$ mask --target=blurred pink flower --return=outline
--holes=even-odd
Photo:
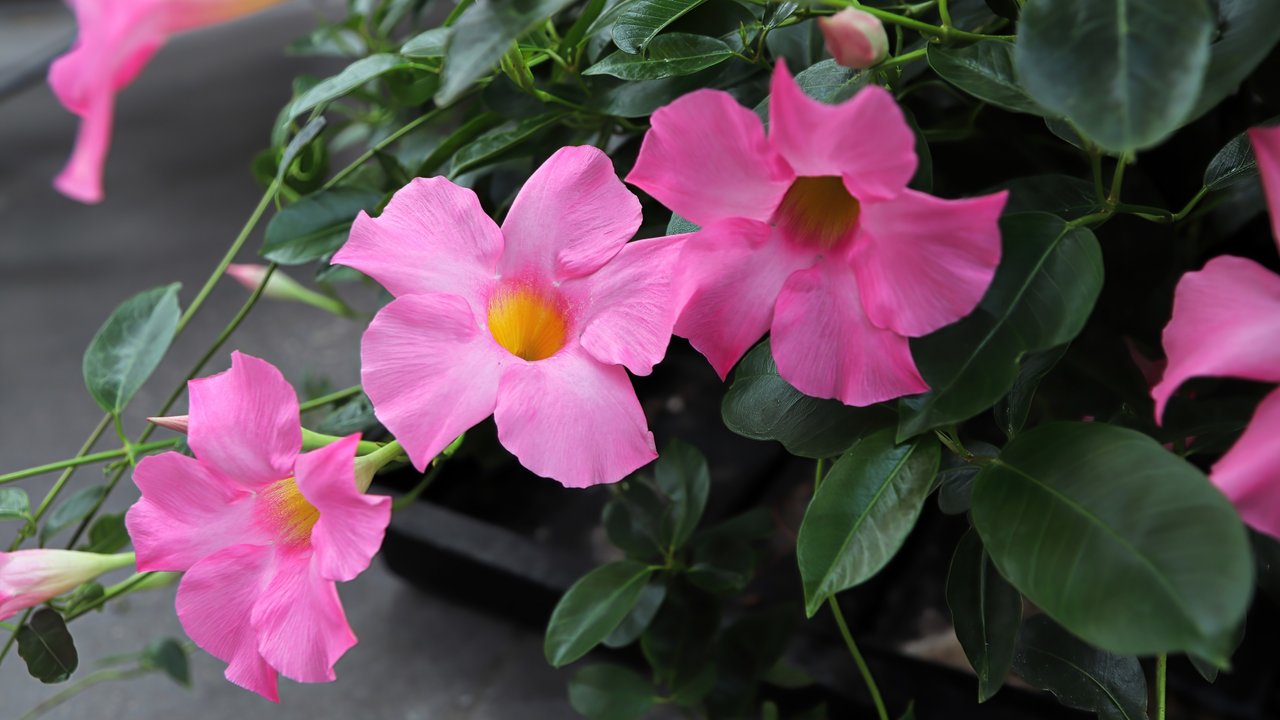
[[[378,219],[361,213],[333,262],[353,267],[379,281],[396,299],[378,313],[362,339],[362,381],[377,414],[420,470],[458,435],[493,414],[501,443],[529,470],[573,488],[616,481],[657,457],[653,438],[627,374],[647,375],[666,353],[677,303],[670,277],[682,237],[629,241],[641,223],[640,201],[617,179],[610,158],[594,147],[566,147],[555,153],[525,182],[500,228],[483,211],[474,193],[442,178],[418,178],[396,193]]]
[[[134,553],[111,555],[77,551],[46,549],[32,549],[0,553],[0,620],[5,620],[19,611],[36,606],[92,580],[109,571],[134,565]]]
[[[689,298],[674,329],[705,355],[722,378],[754,343],[771,330],[772,351],[782,377],[806,394],[861,406],[927,390],[910,354],[908,338],[930,333],[971,313],[990,284],[1001,255],[998,221],[1007,193],[949,201],[906,188],[917,166],[914,136],[892,96],[878,85],[866,88],[845,104],[827,105],[807,97],[779,61],[773,76],[768,137],[758,117],[721,90],[697,90],[656,111],[628,180],[701,228],[686,244],[680,260]]]
[[[819,17],[817,21],[824,38],[826,48],[839,65],[854,69],[870,68],[888,57],[889,45],[887,34],[881,21],[870,13],[850,7],[826,17]]]
[[[277,3],[282,0],[67,0],[76,16],[78,32],[73,48],[53,62],[49,74],[49,83],[62,105],[82,119],[72,157],[53,183],[66,196],[85,203],[97,203],[103,199],[102,180],[103,169],[110,142],[115,94],[130,83],[170,36],[180,32],[229,20]]]
[[[143,496],[127,513],[126,524],[135,546],[139,571],[185,571],[177,593],[177,614],[189,636],[202,648],[227,663],[227,680],[278,702],[277,672],[300,682],[334,681],[333,664],[356,642],[339,600],[335,582],[351,580],[366,568],[380,546],[390,517],[390,498],[363,494],[355,478],[356,434],[311,452],[300,454],[302,439],[297,395],[276,368],[264,360],[233,352],[230,371],[190,382],[189,444],[195,458],[170,451],[142,459],[133,476]]]

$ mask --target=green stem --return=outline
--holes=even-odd
[[[888,713],[875,680],[852,635],[849,630],[838,603],[834,595],[828,596],[828,602],[845,643],[867,687],[877,711],[879,720],[889,720]]]
[[[815,466],[815,470],[814,489],[816,493],[824,478],[824,469],[825,459],[821,458],[817,458]]]
[[[423,124],[435,118],[448,107],[435,109],[422,115],[398,129],[368,149],[322,185],[320,191],[331,189],[379,152]],[[461,3],[458,7],[462,7]]]
[[[1129,160],[1128,155],[1122,155],[1117,161],[1109,193],[1105,201],[1106,207],[1112,210],[1119,204],[1119,200],[1125,169]]]
[[[938,0],[938,8],[943,28],[952,28],[953,26],[948,7],[948,3],[947,0]]]
[[[1156,673],[1156,699],[1157,705],[1156,716],[1156,720],[1165,720],[1166,716],[1166,694],[1167,672],[1167,654],[1161,654],[1157,656]]]
[[[345,399],[358,395],[362,392],[362,386],[356,385],[332,393],[300,403],[300,411],[304,412],[338,402]]]
[[[959,30],[953,27],[939,26],[863,4],[857,0],[825,0],[825,4],[842,7],[854,7],[876,17],[885,22],[914,30],[924,35],[940,38],[944,41],[959,40],[975,41],[985,39],[995,39],[1009,41],[1016,37],[1012,35],[990,35]]]
[[[155,573],[151,572],[140,572],[133,575],[128,578],[105,589],[103,595],[91,602],[77,608],[74,613],[69,614],[64,618],[68,622],[102,606],[111,600],[145,587],[144,583]]]
[[[81,692],[101,683],[117,680],[126,680],[145,675],[153,670],[141,666],[127,669],[109,668],[98,670],[83,677],[34,707],[22,716],[20,720],[33,720],[69,700]]]
[[[926,57],[927,48],[921,48],[888,59],[873,67],[874,70],[881,70],[911,62]]]
[[[59,494],[79,465],[72,465],[67,467],[45,496],[33,514],[31,523],[22,530],[9,548],[11,552],[17,549],[27,536],[27,528],[35,528],[39,521]],[[108,413],[104,415],[96,427],[91,433],[73,459],[85,457],[89,451],[111,424],[112,415]],[[0,652],[0,662],[2,662],[13,640],[12,634],[9,641]]]
[[[356,484],[361,492],[367,492],[372,482],[373,476],[384,466],[398,459],[404,455],[403,449],[398,441],[392,440],[374,451],[357,457],[355,467]]]
[[[392,512],[403,510],[417,500],[426,489],[433,483],[440,473],[444,463],[442,462],[437,462],[410,491],[393,501],[392,506]]]
[[[128,453],[124,447],[118,449],[79,456],[0,475],[0,484],[3,484],[53,471],[127,457]],[[133,445],[134,454],[144,454],[152,451],[170,448],[176,446],[179,442],[178,438]]]
[[[331,444],[343,438],[342,437],[319,433],[303,427],[301,430],[303,443],[302,447],[304,451],[314,450]],[[370,454],[385,446],[381,443],[361,440],[357,447],[357,454],[362,456]]]
[[[442,24],[443,27],[449,27],[453,25],[461,14],[472,4],[473,0],[460,0],[455,7],[446,18]]]

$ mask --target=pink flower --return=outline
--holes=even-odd
[[[1162,335],[1169,364],[1161,381],[1152,390],[1159,421],[1173,392],[1188,379],[1199,376],[1232,377],[1280,384],[1280,276],[1251,260],[1222,255],[1209,261],[1202,270],[1183,275],[1175,291],[1172,316]],[[1280,441],[1280,388],[1264,397],[1248,426],[1232,448],[1211,469],[1211,479],[1232,500],[1246,522],[1260,531],[1280,538]],[[1278,242],[1280,238],[1280,146],[1280,128],[1250,130]]]
[[[107,572],[132,565],[134,561],[133,553],[113,555],[74,551],[46,549],[31,549],[12,552],[0,552],[0,620],[5,620],[19,611],[36,606],[94,579]]]
[[[68,0],[76,17],[78,35],[72,48],[53,63],[49,73],[49,83],[60,101],[68,110],[82,118],[72,158],[53,183],[64,195],[85,203],[97,203],[103,199],[102,172],[110,141],[115,93],[130,83],[172,34],[229,20],[276,3],[281,0]]]
[[[888,38],[882,22],[874,15],[854,8],[846,8],[830,16],[818,18],[818,25],[824,37],[826,48],[839,65],[854,69],[864,69],[876,65],[888,56]]]
[[[686,244],[679,263],[687,274],[689,299],[675,326],[675,333],[689,339],[722,377],[769,330],[780,375],[806,394],[861,406],[927,390],[910,354],[908,339],[936,330],[970,313],[985,293],[1000,258],[999,218],[1007,193],[950,201],[906,189],[917,163],[912,132],[891,95],[879,87],[868,87],[845,104],[827,105],[806,97],[779,61],[773,76],[768,137],[758,117],[721,91],[700,89],[655,112],[629,181],[702,228]]]
[[[189,382],[190,406],[188,442],[196,458],[170,452],[142,459],[133,476],[143,496],[127,513],[126,524],[135,546],[139,571],[185,571],[177,595],[177,613],[188,635],[202,648],[227,663],[226,679],[278,702],[277,672],[300,682],[334,681],[333,664],[356,642],[339,600],[335,582],[351,580],[364,570],[379,547],[390,516],[390,498],[365,495],[357,485],[354,463],[358,434],[302,455],[299,404],[294,392],[276,368],[262,360],[236,352],[229,372]]]
[[[500,228],[483,211],[474,193],[442,178],[418,178],[396,193],[379,218],[359,215],[347,243],[332,261],[355,268],[379,281],[396,299],[377,314],[362,340],[362,381],[379,419],[395,436],[420,470],[456,436],[493,414],[501,443],[528,469],[573,488],[616,481],[656,457],[654,441],[626,371],[645,376],[665,354],[677,304],[669,276],[682,238],[676,237],[628,242],[641,223],[640,203],[619,181],[607,156],[593,147],[567,147],[556,152],[525,182]]]

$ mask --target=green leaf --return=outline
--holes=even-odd
[[[929,44],[927,51],[927,59],[931,68],[942,78],[970,95],[991,104],[1012,112],[1042,115],[1047,114],[1026,92],[1017,81],[1014,71],[1014,44],[997,40],[981,40],[975,44],[961,48],[948,48],[941,45]]]
[[[1257,161],[1247,134],[1241,133],[1228,142],[1214,157],[1207,166],[1203,178],[1203,185],[1209,192],[1223,189],[1258,176]]]
[[[698,231],[700,227],[681,217],[673,213],[668,223],[666,231],[666,235],[684,234]]]
[[[1041,381],[1051,371],[1067,350],[1067,344],[1046,351],[1027,354],[1021,360],[1018,374],[1010,391],[993,409],[997,424],[1010,440],[1025,426],[1036,391]]]
[[[655,465],[655,479],[658,486],[666,495],[670,503],[661,518],[660,533],[670,551],[678,550],[689,540],[697,526],[705,508],[710,488],[710,476],[705,458],[697,448],[674,439],[665,449]]]
[[[21,488],[3,487],[0,491],[0,520],[7,519],[30,519],[30,507],[28,493]]]
[[[618,48],[627,53],[638,54],[657,36],[660,31],[679,18],[706,1],[704,0],[635,0],[614,24],[612,32],[613,39]]]
[[[78,656],[73,639],[61,615],[55,610],[44,608],[35,612],[30,621],[19,629],[16,635],[19,656],[24,660],[31,675],[46,684],[63,682],[69,678],[78,667]]]
[[[69,615],[79,615],[82,609],[90,606],[94,606],[99,610],[103,609],[101,605],[95,605],[104,597],[105,591],[103,585],[95,581],[90,581],[82,585],[67,597],[62,609]]]
[[[1028,0],[1021,13],[1015,55],[1019,79],[1031,97],[1049,112],[1064,116],[1097,145],[1114,152],[1129,152],[1155,146],[1184,123],[1197,101],[1209,62],[1209,42],[1214,28],[1206,0]]]
[[[452,29],[448,27],[436,27],[420,33],[404,43],[400,50],[401,55],[411,58],[420,59],[427,59],[444,57],[446,48]]]
[[[393,70],[411,67],[399,54],[385,53],[372,55],[356,61],[345,68],[338,74],[320,81],[294,99],[288,106],[282,116],[286,122],[299,115],[321,105],[346,95],[372,80]]]
[[[639,560],[657,560],[663,557],[663,544],[659,529],[666,507],[648,479],[642,476],[633,476],[620,483],[621,491],[609,500],[603,511],[603,524],[610,542],[624,551],[629,558]]]
[[[260,254],[265,258],[283,265],[295,265],[318,260],[336,251],[347,240],[353,220],[361,210],[373,210],[383,198],[379,193],[367,189],[336,187],[305,197],[279,211],[268,224]]]
[[[143,654],[142,661],[145,666],[162,671],[175,682],[185,687],[190,687],[191,681],[188,655],[182,644],[174,638],[165,638],[149,645]]]
[[[1154,439],[1135,431],[1099,423],[1056,423],[1042,425],[1019,436],[976,477],[972,497],[972,519],[1000,573],[1039,607],[1076,635],[1104,650],[1121,654],[1196,653],[1222,665],[1231,646],[1231,636],[1247,607],[1253,585],[1252,560],[1244,527],[1230,502],[1197,469],[1161,447]]]
[[[490,73],[514,42],[523,35],[572,3],[572,0],[505,0],[474,4],[463,13],[455,24],[446,48],[440,88],[434,97],[437,105],[444,106],[454,101],[476,81]]]
[[[952,560],[946,586],[946,595],[957,637],[979,680],[978,702],[986,702],[1000,689],[1012,665],[1018,632],[1022,617],[1022,598],[1019,592],[1000,575],[991,562],[977,533],[971,529],[961,538]]]
[[[654,579],[645,586],[633,608],[622,621],[602,642],[605,646],[613,648],[623,647],[636,641],[651,623],[661,607],[666,595],[666,583],[658,579]]]
[[[622,560],[600,566],[575,582],[561,599],[554,610],[547,629],[544,646],[546,658],[555,667],[561,667],[581,657],[607,637],[622,621],[637,603],[654,569],[646,564],[629,560]]]
[[[842,453],[861,437],[892,422],[894,413],[883,405],[860,408],[847,406],[835,400],[814,398],[804,395],[780,377],[767,340],[748,352],[736,367],[731,385],[722,402],[721,413],[726,427],[733,432],[752,439],[779,441],[791,454],[814,458],[830,457]]]
[[[719,604],[714,597],[677,579],[668,590],[668,595],[661,609],[641,638],[641,649],[647,661],[654,671],[655,679],[669,687],[677,703],[689,705],[698,702],[710,691],[716,679],[713,652],[721,621]]]
[[[1042,614],[1028,619],[1022,627],[1014,660],[1015,672],[1029,684],[1052,692],[1064,706],[1097,713],[1100,720],[1146,720],[1147,692],[1145,678],[1140,664],[1135,657],[1113,655],[1089,646],[1072,636]]]
[[[633,671],[616,665],[595,664],[587,666],[578,671],[569,685],[569,699],[572,706],[578,713],[592,720],[640,720],[654,704],[655,694],[651,683]]]
[[[1007,215],[1001,219],[1003,256],[991,285],[977,312],[928,336],[911,341],[912,355],[930,391],[900,401],[899,440],[940,426],[963,421],[992,406],[1012,388],[1017,377],[1019,359],[1024,353],[1044,350],[1070,342],[1083,327],[1100,292],[1103,279],[1102,255],[1096,239],[1089,229],[1070,226],[1058,217],[1042,213]]]
[[[126,406],[156,368],[167,351],[175,335],[180,316],[178,298],[179,282],[139,293],[118,306],[97,333],[86,350],[83,360],[83,373],[87,389],[101,408],[108,413],[119,414]]]
[[[658,108],[687,93],[706,86],[714,80],[721,70],[713,68],[691,75],[670,77],[656,80],[625,82],[602,76],[591,78],[592,98],[588,104],[602,114],[625,118],[637,118],[649,116]]]
[[[1092,182],[1071,176],[1055,174],[1047,174],[1020,178],[996,185],[997,189],[1004,188],[1011,191],[1003,213],[1007,215],[1030,212],[1046,212],[1070,221],[1096,211],[1100,208]]]
[[[1217,33],[1209,49],[1210,56],[1202,87],[1188,121],[1197,118],[1211,109],[1228,96],[1236,92],[1241,84],[1267,55],[1280,39],[1280,4],[1270,0],[1217,0],[1210,5],[1217,10],[1216,24]]]
[[[654,38],[643,56],[620,51],[616,51],[585,70],[582,75],[608,75],[626,80],[650,80],[690,74],[716,65],[731,57],[734,52],[723,42],[714,38],[683,33],[671,33]]]
[[[124,513],[99,515],[89,529],[89,535],[88,544],[83,548],[89,552],[108,554],[117,552],[129,544],[130,538],[124,522]]]
[[[73,494],[56,507],[49,515],[40,531],[41,544],[66,529],[80,522],[88,515],[104,496],[106,486],[96,485],[83,488]]]
[[[850,98],[872,81],[873,74],[866,71],[849,69],[836,63],[834,59],[827,59],[810,65],[795,75],[795,82],[806,94],[815,99],[828,104],[837,104]],[[763,122],[769,123],[769,98],[765,98],[753,109]]]
[[[564,117],[563,113],[557,111],[523,119],[515,123],[509,123],[484,133],[457,152],[453,159],[450,176],[457,176],[490,163],[512,148],[522,145],[531,137],[547,127],[554,124]]]
[[[276,170],[275,179],[277,183],[282,182],[291,165],[300,152],[321,133],[327,123],[323,116],[316,116],[309,121],[289,142],[282,154]]]
[[[895,445],[891,428],[864,438],[834,464],[812,499],[803,519],[797,539],[797,557],[805,594],[807,615],[813,617],[827,597],[866,581],[891,560],[915,524],[930,490],[941,457],[936,440],[926,437],[901,445]]]

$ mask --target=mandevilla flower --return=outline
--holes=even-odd
[[[641,224],[640,202],[616,177],[609,157],[593,147],[567,147],[556,152],[525,182],[500,228],[483,211],[475,194],[442,178],[418,178],[397,192],[379,217],[358,216],[348,242],[332,261],[355,268],[379,281],[396,299],[378,313],[362,339],[362,381],[379,419],[397,438],[419,470],[457,436],[492,414],[502,443],[528,469],[574,488],[615,481],[656,458],[655,444],[626,371],[645,376],[665,354],[678,300],[669,276],[682,239],[675,237],[628,242]]]
[[[888,38],[882,22],[874,15],[855,8],[847,8],[827,17],[820,17],[817,22],[824,38],[826,48],[840,66],[856,69],[873,67],[887,57],[889,46]]]
[[[292,388],[271,363],[236,352],[226,373],[189,382],[190,403],[188,440],[194,459],[172,451],[142,459],[133,476],[143,496],[129,511],[125,521],[136,550],[139,571],[185,571],[177,592],[176,611],[188,635],[202,648],[227,663],[226,679],[278,702],[277,672],[300,682],[334,681],[333,664],[356,642],[339,600],[335,582],[352,580],[365,569],[380,546],[390,517],[390,498],[366,495],[357,482],[355,454],[359,435],[348,436],[315,451],[300,454],[302,440],[298,400]]]
[[[945,200],[906,188],[917,167],[913,133],[891,95],[880,87],[867,87],[846,103],[828,106],[806,96],[779,61],[773,76],[768,137],[758,117],[723,91],[697,90],[656,111],[628,180],[703,229],[686,242],[680,261],[687,278],[689,299],[675,326],[675,334],[688,338],[723,378],[749,347],[771,329],[772,349],[780,375],[802,392],[861,406],[927,390],[910,354],[907,338],[925,335],[970,313],[985,293],[1001,256],[998,220],[1006,199],[1005,192],[970,199]]]
[[[1249,259],[1222,255],[1209,261],[1202,270],[1185,274],[1176,286],[1172,316],[1162,335],[1169,364],[1161,381],[1151,390],[1159,420],[1173,392],[1188,379],[1199,376],[1233,377],[1265,382],[1280,382],[1280,276]],[[1233,501],[1246,523],[1267,534],[1280,538],[1280,387],[1265,397],[1238,441],[1211,469],[1211,480]],[[1267,195],[1275,237],[1280,244],[1280,128],[1254,128],[1249,133]]]
[[[103,199],[102,180],[103,168],[109,147],[116,92],[129,84],[170,37],[177,33],[229,20],[256,11],[282,0],[67,0],[76,16],[78,33],[73,47],[50,66],[49,83],[62,104],[81,119],[75,148],[67,165],[54,181],[54,186],[66,196],[85,203],[97,203]]]
[[[110,555],[77,551],[46,549],[31,549],[12,552],[0,552],[0,620],[4,620],[22,610],[36,606],[113,570],[130,566],[135,562],[133,553]]]

